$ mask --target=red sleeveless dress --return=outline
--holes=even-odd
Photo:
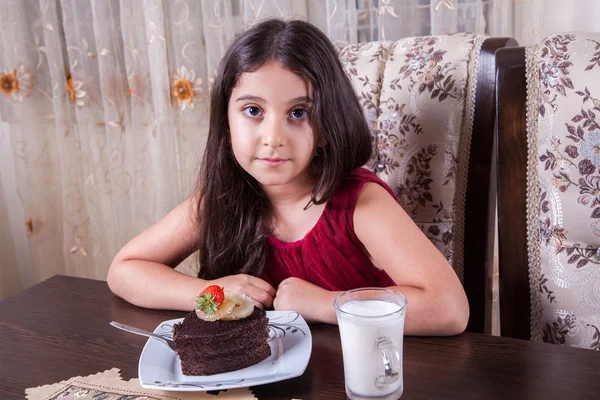
[[[374,182],[382,186],[395,198],[392,190],[372,172],[363,168],[358,168],[350,173],[343,181],[326,204],[323,212],[316,224],[303,239],[293,242],[283,242],[274,237],[268,237],[269,252],[262,278],[277,288],[280,282],[289,277],[297,277],[332,291],[340,291],[363,287],[384,287],[396,285],[386,272],[375,267],[368,257],[354,231],[353,216],[359,193],[366,182]]]

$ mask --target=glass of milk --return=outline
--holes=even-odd
[[[381,288],[363,288],[347,291],[339,295],[334,301],[340,333],[342,346],[346,393],[351,400],[367,399],[399,399],[403,392],[402,357],[404,324],[407,302],[406,297],[397,291]]]

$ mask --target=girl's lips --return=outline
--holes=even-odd
[[[279,166],[289,161],[286,159],[272,158],[259,158],[258,161],[266,165],[271,166]]]

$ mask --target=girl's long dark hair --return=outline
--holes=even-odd
[[[286,21],[271,19],[262,22],[236,37],[221,61],[211,92],[209,132],[198,182],[196,215],[199,231],[200,268],[198,276],[205,279],[214,279],[228,275],[242,273],[260,276],[267,258],[267,237],[271,232],[272,214],[270,202],[258,182],[238,165],[229,140],[228,105],[231,94],[242,73],[255,71],[267,63],[273,61],[310,82],[313,89],[314,102],[310,114],[310,122],[317,135],[317,143],[324,143],[317,148],[317,155],[314,159],[317,182],[311,197],[311,203],[322,204],[330,198],[346,174],[366,163],[371,155],[370,133],[361,108],[350,81],[344,72],[335,48],[321,31],[309,23],[297,20]]]

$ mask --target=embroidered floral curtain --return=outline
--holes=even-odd
[[[575,0],[566,5],[558,0],[139,0],[0,0],[0,203],[0,299],[58,273],[104,280],[111,258],[126,241],[156,221],[191,192],[204,144],[207,121],[207,94],[212,74],[236,30],[261,18],[274,16],[304,18],[316,23],[340,48],[343,44],[380,40],[395,40],[401,37],[469,31],[516,38],[525,45],[557,29],[592,29],[600,14],[600,3],[594,0]],[[191,261],[181,268],[191,268]]]

